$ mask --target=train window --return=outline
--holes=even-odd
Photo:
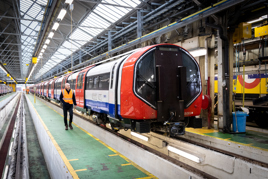
[[[103,74],[99,76],[99,89],[102,90],[108,90],[109,89],[109,85],[110,73],[105,73],[107,74]]]
[[[114,75],[115,67],[117,63],[115,63],[112,70],[111,79],[111,85],[110,89],[114,88],[113,87],[113,81]]]
[[[186,92],[185,103],[186,107],[190,106],[190,105],[194,99],[198,96],[201,91],[201,83],[200,74],[198,66],[195,61],[195,60],[190,57],[187,53],[182,53],[182,58],[183,66],[187,67],[186,68],[186,84],[187,84],[186,88],[187,94]]]
[[[64,89],[65,88],[65,84],[66,78],[67,77],[63,78],[62,83],[62,88]]]
[[[95,76],[97,77],[94,77],[94,84],[93,88],[96,89],[98,89],[99,85],[99,76]]]
[[[87,85],[86,89],[92,89],[94,85],[93,80],[93,79],[94,78],[90,77],[88,78],[87,79],[87,83],[86,87]]]
[[[78,78],[78,82],[77,89],[82,89],[83,85],[83,79],[84,73],[80,73],[82,74],[79,74]]]
[[[155,68],[154,51],[153,51],[149,53],[137,64],[136,75],[136,82],[135,89],[136,93],[146,101],[153,105],[154,106],[156,106],[156,81]]]

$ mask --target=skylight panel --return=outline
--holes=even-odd
[[[124,2],[133,7],[135,7],[141,2],[137,0],[129,0]]]
[[[28,15],[32,17],[36,17],[39,13],[41,9],[42,8],[38,5],[34,3],[32,7],[31,7],[27,13]]]
[[[61,47],[64,47],[64,49],[72,49],[70,48],[74,49],[77,49],[77,47],[73,45],[68,41],[65,41]]]
[[[113,16],[115,20],[116,20],[122,17],[122,15],[125,15],[123,14],[120,15],[117,11],[116,13],[116,8],[114,6],[110,6],[102,5],[100,3],[99,8],[106,12],[111,16]]]
[[[73,31],[73,33],[70,37],[70,39],[74,40],[78,39],[76,40],[81,40],[88,41],[92,39],[92,38],[93,37],[79,29],[76,29],[74,33]]]
[[[31,22],[32,21],[25,20],[21,20],[21,24],[25,25],[27,27]]]
[[[94,11],[96,13],[100,16],[108,20],[109,22],[114,23],[115,22],[117,18],[112,17],[112,16],[109,11],[107,11],[109,12],[105,11],[99,7],[100,6],[102,5],[99,5]]]
[[[60,48],[59,50],[58,48],[58,52],[63,53],[61,54],[66,54],[67,56],[71,54],[71,50],[67,50],[67,49]]]
[[[23,0],[25,1],[20,1],[20,10],[22,11],[21,14],[22,15],[29,9],[33,2],[30,0]]]

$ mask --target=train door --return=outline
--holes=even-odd
[[[116,83],[115,85],[116,81],[116,68],[117,62],[116,62],[111,69],[110,74],[110,80],[109,93],[108,98],[109,96],[109,114],[112,116],[110,117],[115,117],[115,87]]]
[[[77,100],[75,101],[77,101],[77,105],[80,107],[84,108],[84,86],[85,72],[82,72],[78,74],[77,79],[76,91],[77,97],[76,95]]]
[[[64,77],[62,81],[61,88],[61,93],[65,88],[66,78],[68,77]]]
[[[184,120],[184,103],[186,80],[186,67],[183,67],[182,60],[182,53],[178,51],[168,51],[157,50],[148,54],[148,58],[144,58],[144,62],[148,61],[149,62],[143,65],[154,63],[155,68],[146,68],[151,70],[144,71],[140,68],[138,72],[140,80],[141,81],[145,80],[148,85],[142,88],[145,92],[143,92],[147,94],[143,96],[145,100],[157,107],[157,115],[159,121],[169,119],[171,113],[174,113],[173,121]],[[176,60],[170,60],[167,64],[167,59],[178,59]],[[148,92],[156,89],[154,93]],[[139,85],[138,80],[137,85],[138,87]],[[157,102],[155,105],[155,100]],[[154,99],[157,98],[157,100]]]

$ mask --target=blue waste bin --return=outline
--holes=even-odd
[[[240,111],[236,111],[237,122],[238,128],[238,132],[246,132],[246,118],[248,115],[247,113]],[[233,131],[236,132],[236,123],[235,112],[232,112],[233,118]]]

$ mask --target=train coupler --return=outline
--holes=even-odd
[[[183,122],[171,122],[170,124],[169,122],[170,136],[174,136],[172,137],[179,135],[184,135],[185,133],[185,123]]]

